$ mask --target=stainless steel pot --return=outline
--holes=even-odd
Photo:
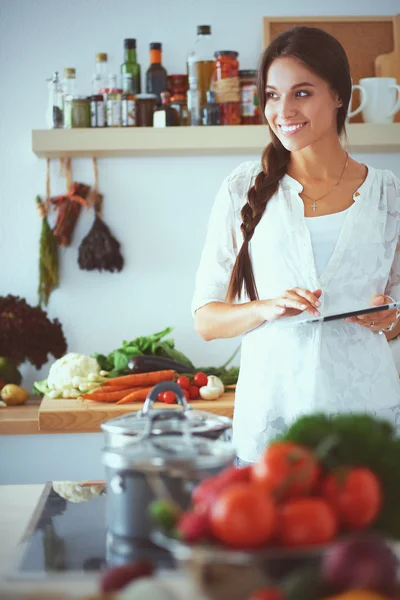
[[[170,499],[184,509],[188,507],[194,485],[209,476],[216,474],[235,462],[235,449],[228,443],[210,440],[191,434],[187,411],[166,411],[148,412],[146,429],[143,434],[135,437],[131,443],[118,447],[108,447],[103,450],[102,460],[106,470],[107,490],[107,521],[109,534],[120,546],[124,546],[124,539],[148,541],[152,526],[148,516],[148,505],[156,498]],[[157,425],[171,419],[181,421],[181,435],[154,435]],[[156,398],[160,390],[156,385],[153,391]]]
[[[138,435],[142,435],[146,428],[149,414],[172,413],[154,423],[153,435],[166,434],[182,434],[182,421],[178,413],[184,412],[192,435],[215,439],[223,438],[226,433],[231,429],[232,421],[228,417],[216,415],[208,412],[195,409],[187,402],[181,387],[173,382],[163,382],[154,387],[145,402],[142,410],[130,413],[104,422],[101,427],[105,434],[105,447],[121,447],[132,442]],[[160,411],[153,409],[153,404],[158,399],[153,390],[157,390],[157,394],[164,391],[173,391],[176,395],[181,408]]]

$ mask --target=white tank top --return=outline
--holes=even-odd
[[[339,238],[344,221],[347,214],[351,207],[338,213],[315,217],[306,217],[305,220],[310,234],[317,275],[319,277],[326,267],[332,255]]]

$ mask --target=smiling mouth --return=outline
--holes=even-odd
[[[303,122],[305,123],[301,123],[293,125],[288,126],[282,125],[278,125],[279,128],[283,134],[292,134],[297,132],[302,129],[306,124],[307,126],[307,122]]]

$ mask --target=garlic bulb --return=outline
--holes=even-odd
[[[201,397],[205,400],[215,400],[222,396],[224,392],[224,386],[221,380],[217,376],[209,375],[207,385],[200,388],[199,393]]]

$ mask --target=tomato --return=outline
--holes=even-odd
[[[322,483],[322,494],[334,509],[341,523],[351,529],[361,529],[367,526],[373,522],[377,516],[380,510],[382,502],[382,492],[380,482],[373,472],[367,468],[354,468],[350,469],[341,469],[328,475]]]
[[[188,390],[191,384],[189,378],[186,376],[181,376],[177,378],[177,383],[182,389],[186,389]]]
[[[318,480],[320,469],[318,464],[311,452],[307,449],[291,442],[277,442],[270,445],[257,463],[252,466],[252,477],[253,481],[261,485],[265,491],[276,493],[279,498],[289,498],[306,494],[313,490]]]
[[[251,477],[251,473],[252,467],[251,465],[241,468],[235,466],[229,467],[224,470],[217,475],[218,480],[226,486],[233,483],[244,482],[250,482]]]
[[[193,379],[194,385],[195,385],[200,388],[201,387],[206,386],[208,382],[208,378],[206,374],[202,372],[199,372],[194,375],[194,381]]]
[[[286,546],[311,546],[325,544],[333,539],[337,530],[337,520],[334,512],[330,505],[323,499],[314,497],[307,498],[297,498],[289,500],[280,508],[278,537],[281,543]]]
[[[163,402],[163,396],[164,392],[160,392],[157,397],[157,401],[159,402]]]
[[[282,592],[279,588],[275,587],[267,587],[258,590],[251,595],[248,600],[283,600],[284,596]]]
[[[199,398],[199,389],[197,386],[193,385],[191,385],[188,391],[189,391],[189,393],[190,399],[195,400]]]
[[[188,390],[187,389],[183,389],[183,392],[185,396],[186,400],[190,400],[190,394]]]
[[[174,392],[170,391],[164,391],[166,392],[162,392],[162,402],[169,404],[173,404],[176,403],[176,396]]]
[[[239,548],[255,548],[267,542],[274,534],[276,515],[275,505],[271,497],[264,493],[260,486],[250,483],[235,483],[222,490],[210,508],[210,522],[212,534],[220,541],[229,546]]]

